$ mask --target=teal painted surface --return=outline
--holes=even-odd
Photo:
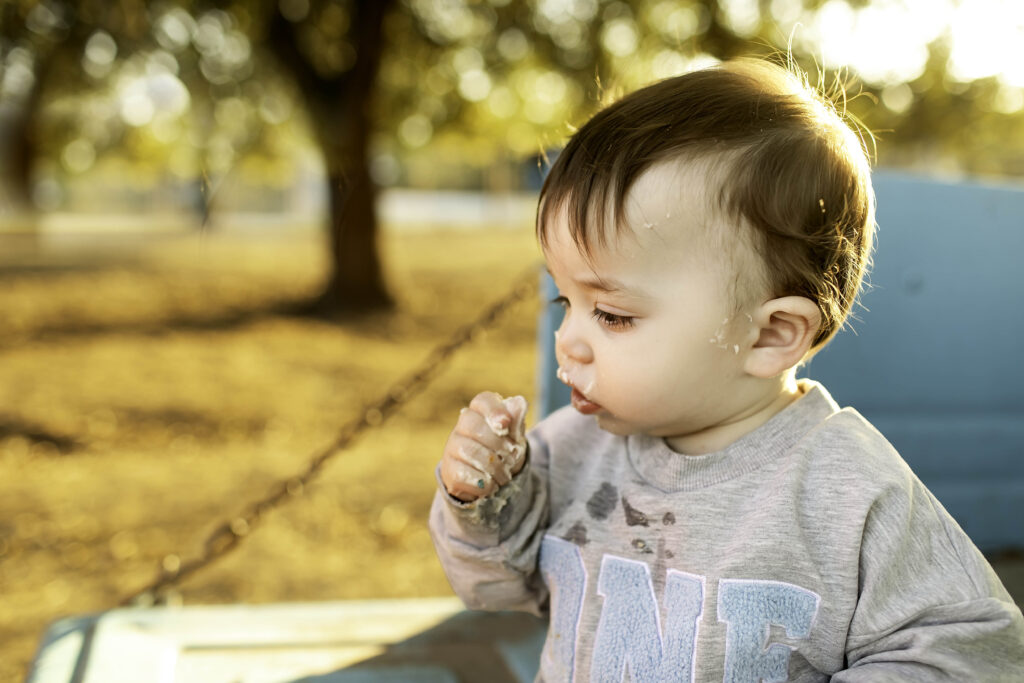
[[[543,270],[540,276],[540,295],[544,304],[538,320],[537,333],[538,352],[537,392],[535,417],[538,421],[555,410],[569,403],[571,392],[568,386],[557,379],[556,374],[558,366],[554,350],[554,334],[560,325],[564,311],[562,306],[552,302],[559,295],[551,276]]]
[[[119,609],[55,622],[44,635],[27,683],[341,683],[453,683],[466,680],[486,680],[496,683],[530,683],[536,674],[547,623],[528,614],[467,612],[456,598],[276,604],[138,608]]]
[[[1024,345],[1024,272],[1018,263],[1024,251],[1024,188],[966,183],[945,183],[889,172],[875,173],[878,233],[873,270],[855,321],[810,363],[803,374],[825,383],[840,404],[854,406],[883,433],[982,550],[1024,547],[1024,368],[1018,360]]]

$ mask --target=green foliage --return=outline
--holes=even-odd
[[[339,105],[325,99],[313,120],[307,117],[311,94],[326,90],[348,78],[359,57],[358,15],[369,3],[355,0],[168,0],[164,2],[79,0],[9,0],[0,10],[0,62],[4,99],[43,112],[31,121],[38,176],[65,181],[93,169],[142,168],[141,176],[176,182],[202,174],[215,178],[241,172],[253,183],[283,184],[295,175],[294,150],[322,144],[326,119],[339,128],[348,125]],[[371,107],[376,154],[399,170],[379,175],[392,182],[465,178],[440,168],[478,168],[529,157],[557,145],[605,100],[643,84],[722,58],[744,54],[792,56],[816,79],[819,68],[813,30],[796,25],[837,4],[805,0],[635,0],[398,0],[385,18],[376,84],[357,106]],[[982,174],[1024,175],[1024,89],[993,77],[960,82],[950,74],[951,48],[948,30],[925,47],[928,58],[919,75],[904,82],[863,81],[852,71],[842,72],[848,110],[878,136],[878,163]],[[282,34],[292,40],[291,53],[314,79],[304,83],[282,59]],[[848,2],[848,13],[872,6],[865,2]],[[283,21],[291,33],[273,31]]]

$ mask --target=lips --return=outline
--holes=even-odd
[[[573,407],[582,414],[587,415],[593,414],[602,410],[602,406],[590,400],[581,392],[573,386],[571,396],[571,402]]]
[[[588,415],[601,411],[604,408],[599,404],[589,399],[584,392],[579,390],[570,378],[569,374],[560,364],[557,369],[556,375],[559,380],[571,388],[571,403],[576,410],[583,414]],[[592,380],[585,389],[588,393],[593,387],[594,383]]]

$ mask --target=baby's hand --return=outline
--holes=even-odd
[[[465,502],[489,495],[508,482],[521,470],[525,460],[526,448],[524,425],[527,403],[521,395],[505,399],[493,392],[482,392],[473,399],[468,408],[464,408],[445,446],[441,463],[441,478],[449,494]]]

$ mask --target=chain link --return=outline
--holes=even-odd
[[[313,455],[304,471],[273,485],[265,496],[252,502],[238,516],[222,521],[205,539],[199,557],[182,562],[177,555],[168,555],[163,560],[157,576],[150,583],[123,599],[119,605],[148,606],[167,602],[174,595],[174,588],[187,577],[208,566],[238,547],[242,540],[252,533],[267,513],[301,496],[329,460],[347,447],[366,430],[380,426],[402,407],[425,389],[439,373],[445,363],[457,352],[482,332],[493,326],[506,311],[524,299],[535,295],[538,279],[538,267],[533,266],[519,277],[505,295],[495,301],[474,321],[460,328],[444,343],[435,348],[423,363],[405,377],[391,385],[381,398],[365,407],[360,415],[342,426],[333,442]]]

